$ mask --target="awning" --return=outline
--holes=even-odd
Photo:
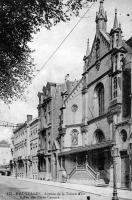
[[[106,141],[108,142],[103,142],[96,144],[83,147],[80,147],[72,149],[68,151],[64,151],[59,153],[58,156],[66,155],[79,153],[82,152],[93,150],[99,149],[103,148],[112,147],[114,143],[112,142],[114,141]]]

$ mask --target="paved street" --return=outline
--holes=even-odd
[[[8,200],[26,199],[57,199],[62,200],[60,199],[68,200],[72,199],[77,200],[83,200],[87,199],[86,194],[87,196],[89,195],[84,192],[81,192],[73,190],[62,188],[51,186],[39,184],[40,183],[29,182],[17,179],[14,178],[1,176],[0,179],[0,200]]]
[[[89,196],[90,198],[90,200],[109,200],[112,198],[107,196],[107,197],[95,194],[94,195],[94,191],[89,192],[91,193],[86,193],[86,192],[77,190],[67,189],[62,187],[47,185],[39,183],[34,183],[36,182],[22,180],[11,177],[0,176],[0,200],[6,200],[31,199],[48,199],[55,200],[53,199],[59,200],[63,200],[87,200]],[[127,199],[127,197],[123,199]]]

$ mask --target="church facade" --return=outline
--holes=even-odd
[[[86,55],[84,57],[84,64],[82,77],[76,86],[68,96],[63,99],[63,103],[61,115],[63,119],[59,129],[59,137],[61,149],[58,155],[61,171],[62,169],[68,182],[83,182],[86,184],[109,185],[113,186],[113,157],[116,164],[117,186],[120,188],[131,188],[131,167],[130,163],[131,157],[130,152],[131,124],[131,63],[132,51],[131,38],[127,41],[123,40],[121,26],[118,22],[117,9],[115,12],[113,26],[109,34],[107,31],[107,14],[104,9],[103,2],[101,0],[99,10],[96,14],[96,32],[91,50],[89,47],[89,41],[88,39]]]

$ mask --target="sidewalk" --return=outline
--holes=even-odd
[[[59,187],[81,191],[91,194],[93,194],[98,196],[102,196],[102,200],[107,197],[107,198],[111,200],[112,198],[113,188],[109,187],[100,187],[85,185],[79,184],[65,183],[49,181],[39,180],[32,179],[26,178],[17,178],[19,180],[27,181],[31,182],[38,183],[51,186]],[[118,193],[118,197],[121,199],[132,200],[132,191],[118,189],[117,191]],[[13,177],[11,178],[15,178],[16,177]]]

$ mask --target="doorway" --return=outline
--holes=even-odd
[[[129,158],[127,154],[127,151],[122,151],[121,154],[121,187],[124,188],[129,188]]]

